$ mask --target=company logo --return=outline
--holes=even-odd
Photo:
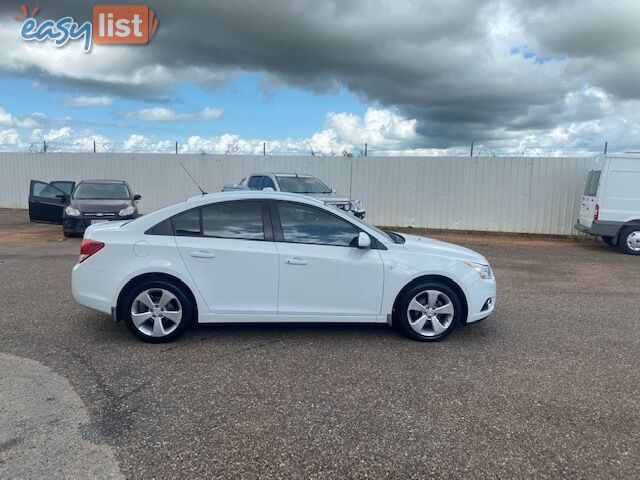
[[[63,47],[70,41],[79,40],[83,42],[83,50],[88,53],[92,47],[92,43],[101,44],[147,44],[158,28],[158,20],[154,12],[145,5],[96,5],[93,9],[93,22],[88,21],[80,24],[71,17],[64,17],[57,20],[47,19],[39,23],[35,16],[41,10],[36,6],[30,13],[26,5],[21,5],[21,14],[11,14],[16,20],[22,22],[20,36],[23,40],[40,42],[51,41],[58,47]]]

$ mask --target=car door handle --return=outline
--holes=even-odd
[[[202,258],[214,258],[215,254],[212,252],[204,250],[198,250],[190,252],[191,257]]]
[[[293,257],[295,258],[290,258],[286,260],[286,263],[290,265],[307,265],[308,263],[308,261],[304,259],[297,257]]]

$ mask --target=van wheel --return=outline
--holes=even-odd
[[[418,284],[403,293],[397,304],[397,308],[394,313],[394,324],[409,338],[420,341],[438,341],[450,335],[460,322],[462,311],[461,302],[456,293],[448,286],[438,281],[426,281]]]
[[[630,226],[623,229],[620,234],[620,238],[618,244],[619,248],[625,253],[633,255],[640,255],[640,226]]]
[[[605,236],[601,237],[603,242],[608,245],[610,246],[614,246],[615,237],[609,236]]]
[[[180,335],[192,323],[194,308],[187,293],[183,291],[183,287],[167,280],[147,280],[133,286],[126,295],[123,304],[123,317],[127,326],[134,335],[141,340],[151,343],[160,343],[172,341]]]

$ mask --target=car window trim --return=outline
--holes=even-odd
[[[270,213],[268,210],[268,202],[262,199],[240,199],[236,200],[231,200],[220,202],[215,202],[208,204],[194,207],[175,214],[168,218],[171,224],[174,237],[185,237],[208,238],[245,241],[268,241],[273,242],[273,226]],[[244,202],[259,203],[261,208],[263,227],[263,234],[264,238],[259,239],[243,238],[226,237],[204,234],[203,215],[203,209],[207,207],[239,202]],[[174,223],[174,218],[192,211],[198,209],[199,221],[199,234],[177,234]],[[148,229],[145,233],[149,232],[168,219],[164,219]],[[148,233],[155,235],[163,235],[161,234]]]
[[[277,207],[278,203],[287,204],[300,205],[319,210],[342,221],[347,223],[357,230],[357,236],[362,232],[367,234],[372,240],[370,249],[382,250],[387,248],[379,242],[377,238],[364,230],[357,225],[328,210],[323,209],[316,206],[305,203],[283,200],[269,200],[271,216],[274,228],[274,242],[305,245],[324,246],[346,248],[358,248],[357,245],[340,245],[320,243],[285,241],[280,216]]]

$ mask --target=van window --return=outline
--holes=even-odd
[[[596,196],[601,173],[601,171],[590,171],[588,175],[585,187],[584,196],[589,196],[593,197]]]

